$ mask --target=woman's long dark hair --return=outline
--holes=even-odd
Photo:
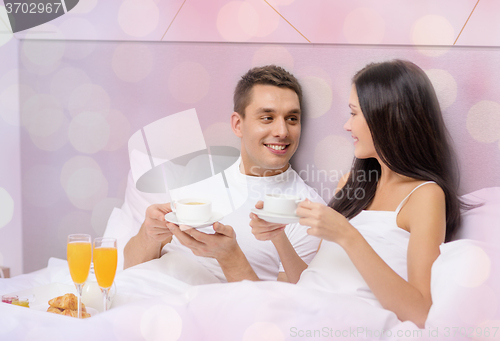
[[[424,71],[410,61],[394,60],[387,62],[369,64],[355,75],[353,79],[361,108],[371,133],[376,151],[383,163],[394,172],[417,180],[434,181],[441,187],[445,194],[446,206],[446,241],[450,241],[461,221],[461,208],[467,208],[458,197],[459,176],[457,163],[443,119],[438,101],[433,86]],[[369,206],[374,197],[381,170],[380,164],[375,158],[363,159],[354,158],[351,173],[345,185],[331,200],[329,206],[350,219]],[[375,172],[379,176],[372,176]]]

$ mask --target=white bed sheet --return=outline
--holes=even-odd
[[[413,324],[402,324],[392,312],[375,307],[357,298],[321,292],[282,282],[256,282],[245,281],[237,283],[190,285],[164,273],[157,268],[162,263],[155,262],[120,271],[116,277],[117,292],[110,310],[82,321],[41,311],[0,303],[0,340],[58,340],[76,336],[78,340],[94,339],[119,340],[265,340],[312,339],[305,334],[317,332],[324,335],[338,332],[349,336],[342,339],[362,339],[368,333],[394,328],[417,329]],[[59,285],[67,288],[71,281],[66,261],[52,258],[46,268],[36,272],[0,281],[0,294],[23,291],[28,294],[31,288]]]
[[[443,244],[440,257],[433,266],[432,290],[435,303],[431,309],[426,330],[420,330],[411,322],[400,322],[392,312],[371,305],[355,297],[322,292],[286,283],[276,282],[255,282],[245,281],[237,283],[190,285],[165,273],[159,261],[144,264],[119,272],[116,277],[117,292],[111,310],[81,321],[71,318],[6,304],[0,304],[0,340],[62,340],[68,338],[83,340],[179,340],[289,340],[340,339],[345,340],[376,339],[399,340],[426,339],[435,340],[446,336],[446,327],[451,333],[455,327],[478,328],[495,327],[498,323],[498,297],[492,296],[477,297],[466,295],[485,292],[485,288],[496,288],[498,280],[491,282],[495,263],[491,264],[488,271],[478,269],[477,265],[485,262],[485,255],[493,261],[496,254],[490,254],[482,243],[464,240]],[[36,272],[0,281],[0,294],[15,292],[53,283],[72,284],[66,261],[52,258],[46,268]],[[474,320],[473,312],[481,312],[480,320]],[[475,281],[465,276],[475,270]]]

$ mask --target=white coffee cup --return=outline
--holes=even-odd
[[[266,194],[264,198],[264,209],[266,212],[278,214],[291,216],[296,214],[297,205],[303,200],[300,197],[291,195],[283,194]]]
[[[211,201],[207,199],[197,198],[187,198],[174,201],[171,205],[173,211],[176,215],[178,221],[182,223],[202,223],[208,221],[212,215],[212,205]]]

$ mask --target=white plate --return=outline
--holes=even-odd
[[[208,221],[201,223],[190,223],[180,222],[177,218],[176,214],[173,212],[171,212],[165,215],[165,217],[166,221],[179,225],[184,225],[189,226],[195,228],[201,228],[205,227],[210,226],[216,222],[217,222],[224,218],[223,214],[217,212],[213,212],[212,215]],[[181,230],[183,230],[182,227]]]
[[[298,216],[294,215],[288,216],[290,215],[284,215],[267,212],[263,209],[259,209],[253,208],[251,210],[252,213],[256,214],[259,218],[268,222],[280,224],[286,224],[298,223],[300,218]]]

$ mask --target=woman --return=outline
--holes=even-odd
[[[327,206],[307,201],[301,203],[296,212],[301,218],[300,224],[311,227],[307,232],[323,239],[317,254],[309,267],[296,255],[278,226],[263,222],[253,215],[251,225],[256,238],[272,240],[277,249],[289,281],[327,291],[353,294],[394,312],[401,321],[410,320],[420,327],[424,326],[432,302],[430,286],[431,268],[439,253],[439,244],[451,239],[460,221],[460,209],[462,205],[457,196],[458,180],[455,161],[434,89],[425,73],[416,65],[407,61],[393,61],[367,65],[354,76],[349,103],[351,116],[343,128],[353,136],[355,148],[353,165],[349,174],[340,181],[335,196]]]

